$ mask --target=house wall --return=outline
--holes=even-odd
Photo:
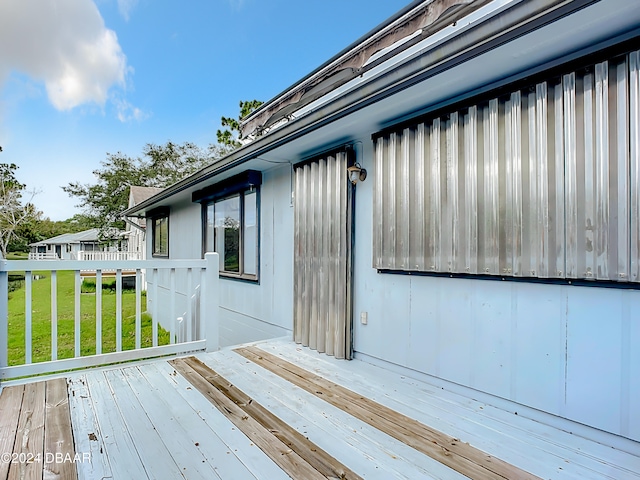
[[[259,284],[229,279],[221,278],[221,322],[220,337],[221,345],[230,345],[263,339],[289,335],[293,327],[293,211],[291,189],[291,166],[287,163],[264,172],[260,195],[260,265]]]
[[[374,176],[372,141],[363,138],[364,153],[359,160],[369,172],[369,179],[357,186],[354,294],[354,347],[356,352],[439,378],[635,440],[640,439],[640,350],[631,347],[640,343],[640,291],[608,288],[378,273],[372,266],[372,217]],[[368,322],[365,326],[359,322],[361,312],[367,312]]]
[[[145,236],[145,232],[134,226],[128,225],[130,232],[131,232],[128,237],[127,250],[130,252],[141,253],[141,259],[146,259]]]
[[[260,195],[260,274],[258,283],[220,277],[220,344],[224,346],[288,335],[292,331],[293,301],[293,208],[291,204],[291,192],[290,165],[286,163],[263,173],[263,184]],[[201,204],[185,201],[180,203],[172,204],[169,219],[169,259],[202,258]],[[187,311],[186,272],[177,272],[175,281],[178,298],[172,318],[181,316]],[[170,311],[169,294],[170,281],[168,272],[162,272],[159,282],[159,311]],[[153,310],[153,279],[147,274],[148,311]],[[147,239],[147,251],[151,252],[152,239],[150,234]],[[151,233],[150,220],[146,226]],[[163,328],[170,328],[165,322]]]

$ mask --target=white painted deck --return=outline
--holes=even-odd
[[[70,412],[76,453],[92,460],[76,463],[79,479],[179,479],[283,479],[290,478],[164,359],[146,363],[68,374]],[[425,424],[545,479],[640,479],[640,444],[635,455],[608,447],[360,361],[338,361],[283,340],[258,343],[260,348]],[[195,356],[342,463],[366,479],[457,479],[466,477],[372,427],[241,356],[229,348],[215,353],[202,353]]]

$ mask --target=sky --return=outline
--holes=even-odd
[[[0,147],[0,163],[18,164],[17,178],[37,193],[32,202],[51,220],[64,220],[82,211],[77,198],[70,197],[60,188],[70,182],[95,183],[94,172],[109,153],[139,157],[146,144],[182,143],[188,141],[203,147],[215,142],[221,116],[237,116],[239,100],[271,99],[411,2],[407,0],[194,0],[179,2],[170,0],[0,0]]]

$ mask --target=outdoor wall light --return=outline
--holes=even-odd
[[[364,181],[367,176],[367,172],[359,163],[355,163],[355,164],[347,168],[349,179],[354,186],[358,181]]]

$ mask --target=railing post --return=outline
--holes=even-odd
[[[8,275],[6,263],[6,260],[2,259],[0,254],[0,369],[4,367],[8,366]]]
[[[219,349],[219,258],[217,253],[205,253],[206,264],[205,283],[204,288],[201,293],[203,298],[204,307],[202,313],[205,327],[206,351],[211,352]]]

